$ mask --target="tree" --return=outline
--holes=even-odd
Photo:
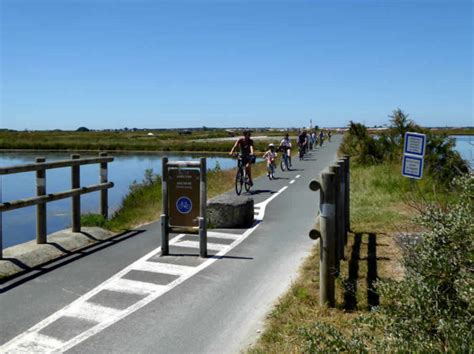
[[[75,131],[82,132],[86,132],[90,131],[88,128],[84,127],[80,127]]]

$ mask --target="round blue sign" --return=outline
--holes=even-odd
[[[188,214],[192,209],[192,203],[191,199],[185,196],[183,196],[177,199],[176,206],[177,210],[182,214]]]

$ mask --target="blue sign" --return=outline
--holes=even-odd
[[[185,196],[181,196],[183,197],[178,198],[176,202],[176,209],[182,214],[187,214],[191,212],[192,208],[192,203],[191,199]]]
[[[404,176],[417,179],[422,179],[424,159],[421,157],[406,155],[403,156],[402,175]]]
[[[426,139],[426,135],[424,134],[408,132],[405,135],[404,150],[404,154],[410,154],[423,157],[425,153]]]

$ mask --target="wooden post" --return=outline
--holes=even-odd
[[[200,217],[198,218],[199,226],[199,231],[200,253],[200,257],[205,258],[207,257],[207,219],[206,215],[207,205],[207,180],[206,176],[207,172],[206,162],[206,158],[201,158],[200,161]]]
[[[326,171],[321,174],[320,223],[321,232],[320,255],[320,305],[327,305],[331,307],[335,307],[335,276],[336,272],[335,261],[335,198],[335,184],[336,174]]]
[[[3,259],[3,212],[0,211],[0,259]],[[1,178],[3,177],[0,177],[0,199],[0,203],[3,203],[2,181]]]
[[[350,182],[351,174],[351,160],[350,156],[347,155],[343,157],[346,162],[346,186],[345,184],[346,190],[344,196],[346,200],[345,200],[344,204],[346,208],[345,212],[346,222],[346,237],[345,241],[347,244],[347,235],[351,230],[351,180]]]
[[[72,232],[80,232],[81,230],[80,220],[81,214],[81,210],[80,195],[72,196]],[[80,166],[71,166],[71,189],[80,188]],[[70,159],[79,159],[80,155],[76,154],[72,154]]]
[[[339,253],[340,259],[344,259],[344,249],[346,242],[347,234],[346,230],[345,203],[345,181],[346,177],[345,170],[345,160],[340,159],[337,163],[339,167],[340,182],[338,187],[339,193],[337,203],[339,205],[339,209],[337,219],[340,226],[339,233]]]
[[[169,218],[168,201],[168,188],[167,184],[168,180],[168,158],[163,156],[162,161],[162,201],[163,203],[161,219],[161,256],[169,255],[169,229],[168,222]]]
[[[340,253],[340,245],[341,241],[340,239],[341,231],[340,214],[341,210],[339,202],[340,194],[340,168],[337,164],[329,166],[329,171],[335,174],[335,222],[335,257],[336,275],[339,274],[341,254]]]
[[[108,189],[105,189],[100,191],[100,214],[105,218],[103,219],[108,219]],[[100,164],[100,183],[104,183],[108,182],[108,164],[107,162],[103,162],[101,163]],[[105,157],[108,156],[107,152],[102,152],[98,155],[101,157]]]
[[[47,241],[47,222],[46,203],[43,202],[37,205],[36,210],[36,244],[45,244]],[[46,194],[46,169],[41,169],[36,171],[36,192],[37,196],[42,196]],[[46,161],[46,159],[42,157],[36,158],[36,163],[42,163]]]

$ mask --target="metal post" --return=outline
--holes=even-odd
[[[338,165],[329,165],[329,171],[335,174],[335,180],[334,184],[335,192],[335,197],[334,201],[335,207],[335,235],[334,233],[335,241],[335,256],[336,275],[339,274],[341,254],[340,251],[340,246],[341,242],[340,237],[341,233],[340,214],[340,204],[338,203],[340,195],[340,169]]]
[[[162,161],[162,199],[163,203],[161,219],[161,256],[169,255],[169,236],[168,217],[169,213],[168,206],[168,189],[167,185],[168,179],[168,158],[163,156]]]
[[[108,217],[108,189],[104,189],[100,191],[100,213],[106,220]],[[103,162],[101,163],[100,164],[100,183],[107,183],[108,181],[108,164],[107,162]],[[101,157],[106,157],[108,156],[107,152],[102,152],[98,155]]]
[[[81,210],[80,195],[72,196],[72,232],[81,232],[80,218]],[[71,166],[71,188],[73,189],[80,188],[80,166]],[[70,159],[79,159],[80,155],[76,154],[72,154]]]
[[[320,251],[320,304],[335,307],[335,275],[336,273],[335,260],[335,181],[336,177],[334,173],[325,171],[321,174],[320,223],[321,234]]]
[[[200,253],[200,257],[204,258],[207,257],[207,219],[206,215],[207,203],[207,176],[206,178],[207,171],[206,162],[206,158],[201,158],[200,161],[200,217],[198,218],[199,226],[199,231]]]
[[[42,203],[37,205],[36,210],[36,244],[43,244],[47,242],[47,222],[46,203]],[[46,169],[36,170],[36,191],[37,196],[41,196],[46,194]],[[42,163],[46,161],[46,159],[42,157],[36,158],[36,163]]]
[[[340,159],[337,163],[339,167],[340,182],[338,187],[339,193],[337,203],[339,206],[339,214],[337,218],[338,222],[340,226],[339,233],[339,251],[340,259],[344,259],[344,247],[346,243],[347,234],[346,230],[345,203],[345,181],[346,177],[345,170],[345,160]]]

